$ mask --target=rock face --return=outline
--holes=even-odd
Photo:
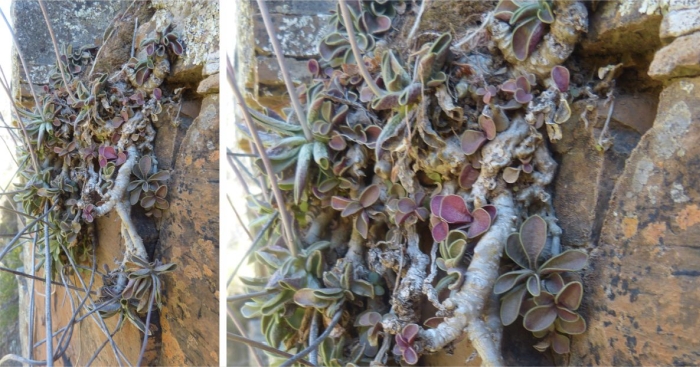
[[[697,144],[700,132],[700,78],[674,81],[662,92],[657,117],[653,127],[646,133],[630,156],[618,180],[602,229],[601,240],[592,254],[592,261],[586,275],[587,310],[589,326],[589,333],[575,339],[572,364],[621,365],[697,365],[700,361],[696,348],[700,340],[697,333],[700,296],[696,290],[700,267],[698,239],[700,235],[700,195],[698,177],[700,170],[700,148]]]
[[[173,24],[183,40],[185,51],[173,66],[171,75],[166,78],[162,88],[167,98],[177,88],[186,88],[179,103],[164,104],[163,111],[158,117],[155,150],[160,169],[172,169],[167,198],[171,206],[158,225],[134,206],[132,217],[150,255],[162,261],[178,263],[178,270],[164,277],[164,306],[152,322],[159,328],[149,339],[144,365],[218,365],[218,219],[218,131],[219,117],[218,78],[219,64],[218,1],[137,2],[130,8],[131,1],[86,1],[82,2],[45,2],[58,41],[77,46],[96,44],[113,20],[114,34],[104,46],[94,72],[114,72],[128,59],[134,31],[134,21],[139,18],[139,27],[136,33],[136,45],[155,30]],[[38,87],[47,82],[46,75],[55,62],[54,51],[38,3],[21,1],[14,4],[13,16],[22,51],[30,71],[30,78]],[[87,319],[76,327],[72,342],[61,362],[65,365],[84,365],[106,338],[94,320]],[[120,235],[120,222],[116,213],[97,219],[99,243],[95,252],[98,264],[115,268],[115,261],[121,261],[125,247]],[[115,336],[116,344],[129,362],[134,365],[139,355],[143,334],[127,322]],[[55,296],[58,301],[53,303],[54,330],[66,325],[72,313],[59,287]],[[34,343],[44,338],[43,321],[43,298],[37,297]],[[111,346],[107,345],[97,356],[93,365],[119,365]],[[14,85],[16,91],[22,90],[24,101],[33,101],[24,85]],[[43,359],[43,347],[35,348],[34,359]],[[114,330],[116,318],[106,320],[107,328]],[[13,80],[27,81],[17,69]],[[98,290],[102,280],[98,275],[93,290]],[[26,331],[27,325],[25,313],[21,326]],[[128,8],[123,18],[120,13]]]

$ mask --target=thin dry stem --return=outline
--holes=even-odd
[[[234,93],[235,98],[240,106],[244,116],[244,120],[252,136],[257,149],[269,178],[278,208],[284,229],[286,241],[292,256],[296,256],[297,251],[290,217],[285,204],[285,199],[278,185],[271,163],[258,134],[257,130],[247,109],[242,95],[238,87],[234,71],[229,59],[227,57],[227,74],[229,83]]]
[[[276,35],[265,0],[257,0],[257,1],[265,27],[271,42],[284,81],[295,113],[304,132],[305,137],[309,142],[313,141],[313,136],[307,122],[305,113],[297,96],[295,87],[288,72],[284,58],[284,55]]]
[[[346,0],[339,0],[340,9],[342,14],[343,21],[347,30],[349,43],[350,43],[352,51],[362,76],[365,81],[376,96],[379,97],[383,96],[385,92],[379,88],[369,73],[364,63],[361,52],[357,43],[354,31],[353,23],[347,6]]]

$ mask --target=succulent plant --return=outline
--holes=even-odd
[[[515,100],[520,104],[525,104],[529,102],[534,98],[531,92],[531,86],[535,84],[535,77],[533,74],[529,74],[525,76],[520,76],[514,79],[510,79],[503,83],[501,90],[505,92],[512,93]]]
[[[489,205],[475,209],[473,213],[469,211],[463,198],[457,195],[439,195],[432,198],[430,203],[431,211],[430,223],[431,221],[433,239],[438,243],[446,239],[450,230],[450,225],[455,228],[461,228],[468,227],[467,238],[474,238],[486,232],[489,228],[496,216],[496,207]]]
[[[501,0],[496,7],[494,17],[504,21],[508,21],[514,28],[512,34],[512,49],[518,61],[524,61],[536,48],[546,31],[546,25],[554,22],[554,16],[551,1],[545,0]]]
[[[401,331],[395,335],[395,344],[393,349],[393,353],[402,357],[405,362],[410,365],[415,365],[418,361],[419,357],[414,348],[413,349],[413,344],[417,336],[420,329],[418,325],[412,323],[404,326]]]
[[[177,33],[173,32],[174,26],[171,24],[162,30],[156,31],[156,37],[144,39],[140,44],[140,48],[145,50],[146,54],[149,56],[165,57],[167,50],[173,54],[178,56],[182,54],[184,50],[181,39]]]
[[[147,155],[140,157],[137,165],[134,166],[132,172],[136,178],[129,183],[127,190],[130,194],[130,201],[133,206],[141,199],[141,204],[144,208],[148,209],[158,202],[163,206],[162,201],[159,201],[155,192],[160,188],[165,187],[158,184],[158,182],[167,181],[170,177],[170,171],[161,171],[150,174],[153,168],[152,163],[152,158]],[[141,195],[149,192],[155,193],[147,200]],[[167,188],[165,188],[165,194],[167,194]]]
[[[355,221],[355,228],[366,240],[369,227],[369,213],[368,209],[379,199],[380,191],[379,187],[376,185],[370,185],[364,189],[357,199],[353,200],[348,198],[337,196],[332,197],[331,202],[333,209],[341,211],[341,216],[345,217],[357,214]]]

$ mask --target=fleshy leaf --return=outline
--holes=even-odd
[[[415,365],[418,361],[418,356],[414,349],[411,347],[408,348],[403,351],[403,357],[406,363],[410,365]]]
[[[584,268],[587,262],[588,256],[584,251],[571,249],[551,258],[542,265],[539,272],[542,276],[548,274],[555,272],[566,272],[564,271],[575,272]]]
[[[532,18],[518,25],[513,32],[512,37],[512,49],[517,60],[524,61],[530,54],[532,49],[534,49],[541,38],[544,27],[542,23],[536,18]]]
[[[528,257],[530,266],[528,267],[531,269],[537,269],[537,261],[546,243],[547,235],[547,225],[544,219],[537,215],[534,215],[525,220],[520,229],[520,240],[524,250]]]
[[[557,330],[567,334],[574,335],[581,334],[585,332],[587,327],[584,319],[578,315],[578,316],[574,321],[570,322],[559,319],[557,320],[555,325]]]
[[[460,187],[464,189],[471,189],[473,185],[477,180],[480,174],[480,170],[473,168],[471,164],[467,163],[464,167],[460,175],[459,180]]]
[[[515,167],[506,167],[503,172],[503,178],[506,182],[511,184],[516,182],[519,177],[519,175],[521,171],[521,167],[513,168]]]
[[[479,125],[484,132],[487,140],[492,140],[495,138],[496,134],[496,127],[494,121],[489,117],[484,115],[480,115],[479,118]]]
[[[488,140],[483,132],[475,130],[466,130],[463,134],[461,138],[461,143],[462,151],[467,155],[471,155],[478,151],[481,146]]]
[[[532,270],[526,269],[523,270],[513,271],[502,275],[497,279],[494,285],[494,294],[501,294],[509,291],[510,290],[524,279],[533,274]]]
[[[303,193],[306,187],[308,177],[308,173],[310,166],[313,153],[313,143],[309,143],[302,146],[298,157],[295,175],[294,188],[294,199],[296,204],[299,204]]]
[[[582,284],[579,282],[571,282],[566,285],[555,297],[555,303],[560,306],[566,307],[568,309],[573,311],[578,309],[582,300],[583,290]]]
[[[566,92],[569,88],[570,78],[570,74],[569,70],[565,67],[560,65],[556,65],[551,71],[551,77],[554,83],[560,92]]]
[[[533,332],[541,331],[546,329],[556,320],[557,314],[553,306],[537,306],[528,311],[525,315],[523,320],[523,324],[526,329]]]
[[[512,324],[517,318],[519,314],[520,309],[527,290],[524,285],[520,285],[508,293],[502,298],[501,302],[500,315],[502,323],[506,326]]]
[[[486,210],[482,208],[478,208],[472,213],[473,221],[468,231],[468,238],[475,238],[483,234],[488,231],[491,225],[491,216]]]
[[[331,199],[331,207],[336,210],[343,210],[348,207],[350,203],[356,202],[353,200],[338,196],[333,196]]]
[[[565,354],[570,352],[570,339],[566,336],[558,333],[554,333],[551,338],[551,346],[554,351],[559,354]]]
[[[532,296],[536,297],[540,295],[540,280],[538,275],[537,274],[533,274],[527,279],[527,283],[526,284],[529,292]]]
[[[368,238],[367,237],[369,224],[369,217],[367,213],[363,210],[359,216],[357,216],[355,223],[356,224],[356,228],[363,238],[364,239]]]
[[[448,223],[468,223],[472,221],[472,217],[463,198],[457,195],[446,195],[440,203],[439,216]]]
[[[441,220],[437,217],[433,216],[431,220],[432,227],[431,232],[433,236],[434,241],[439,242],[443,241],[447,236],[449,229],[449,225],[445,222]]]
[[[371,185],[366,188],[363,191],[360,195],[359,200],[360,204],[365,208],[369,207],[375,203],[378,199],[380,194],[380,190],[379,186],[375,185]]]
[[[520,235],[516,232],[508,236],[508,241],[506,241],[506,254],[517,264],[524,269],[530,269],[530,262],[528,259],[527,255],[523,249],[523,247],[520,243]]]
[[[358,202],[356,201],[352,201],[341,213],[341,217],[346,217],[355,214],[363,209],[362,205]]]

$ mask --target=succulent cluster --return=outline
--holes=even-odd
[[[292,98],[299,98],[304,115],[290,110],[248,109],[256,125],[239,127],[252,141],[256,129],[272,168],[268,172],[261,156],[254,163],[267,177],[266,184],[283,190],[284,206],[255,195],[249,198],[256,228],[265,221],[271,221],[259,235],[265,244],[255,252],[267,278],[240,278],[252,293],[242,310],[245,317],[260,317],[268,345],[287,351],[301,351],[314,336],[311,323],[319,312],[326,321],[341,314],[339,327],[321,344],[320,359],[325,365],[384,365],[389,350],[397,361],[414,364],[429,350],[421,333],[445,324],[455,306],[444,302],[462,290],[477,247],[501,217],[497,205],[489,201],[498,190],[507,190],[523,208],[548,206],[548,196],[542,193],[552,170],[538,153],[546,149],[541,131],[545,128],[552,142],[562,136],[558,126],[570,117],[569,70],[557,65],[545,80],[529,73],[509,73],[503,60],[492,59],[487,66],[478,55],[454,51],[451,34],[441,34],[408,55],[392,49],[373,49],[374,38],[389,30],[392,15],[376,11],[400,3],[379,1],[355,1],[348,6],[362,55],[354,54],[339,10],[332,18],[335,31],[323,39],[319,48],[320,60],[309,61],[309,70],[314,78],[310,85],[299,86]],[[576,313],[579,284],[567,275],[582,268],[585,261],[553,270],[546,267],[584,253],[567,251],[540,266],[537,260],[546,244],[538,242],[547,236],[532,239],[527,229],[538,219],[529,219],[523,227],[521,251],[530,257],[530,246],[540,246],[540,251],[521,264],[525,268],[506,290],[504,284],[511,276],[507,274],[498,280],[497,293],[504,293],[503,322],[510,325],[521,311],[526,315],[526,328],[545,337],[537,348],[561,350],[561,333],[575,333],[582,320]],[[553,17],[549,2],[501,2],[497,14],[503,17],[508,4],[512,23],[530,29],[528,51],[538,40],[535,33]],[[427,297],[439,311],[419,327],[421,301]],[[285,211],[292,213],[291,239],[285,238],[286,226],[280,218]],[[433,243],[433,263],[425,262],[424,246]],[[492,153],[504,145],[516,152]],[[510,239],[507,254],[514,256],[516,250]]]
[[[518,61],[523,61],[534,51],[544,35],[546,31],[546,26],[554,22],[554,16],[551,1],[547,0],[501,0],[497,5],[494,16],[499,19],[508,22],[513,27],[512,44],[512,49]]]
[[[544,260],[543,252],[547,244],[547,222],[539,216],[535,215],[525,220],[519,231],[512,234],[508,239],[505,249],[506,254],[516,265],[518,269],[505,273],[498,278],[494,287],[494,293],[502,295],[500,312],[501,320],[504,325],[511,325],[519,316],[523,316],[523,326],[537,337],[544,339],[534,346],[541,352],[551,347],[557,354],[569,353],[569,339],[566,335],[582,334],[586,329],[585,320],[576,312],[582,300],[583,288],[580,278],[574,273],[584,268],[587,262],[588,256],[585,252],[578,250],[568,250]]]
[[[134,88],[129,81],[129,70],[123,69],[111,75],[98,74],[91,78],[87,77],[86,67],[94,61],[94,48],[86,47],[75,49],[71,46],[62,46],[59,62],[38,100],[39,104],[29,108],[19,108],[19,122],[26,130],[30,144],[18,148],[23,182],[14,198],[26,214],[39,218],[48,209],[46,220],[49,226],[49,239],[54,271],[61,271],[63,265],[73,261],[84,261],[92,248],[92,238],[86,234],[87,228],[97,217],[105,215],[118,205],[139,203],[149,215],[160,218],[163,210],[168,209],[166,181],[170,172],[157,170],[153,144],[156,132],[153,122],[167,100],[159,88],[148,92]],[[160,282],[153,280],[143,281],[133,278],[134,274],[158,274],[173,270],[173,266],[148,265],[146,260],[133,257],[131,265],[135,264],[152,270],[118,270],[124,279],[128,278],[139,284],[126,289],[120,299],[125,312],[144,312],[143,303],[152,292],[160,293]],[[168,45],[174,54],[182,50],[178,37],[171,32],[160,38],[160,43],[146,45],[158,51],[157,45]],[[156,302],[160,305],[160,296],[156,296]],[[130,197],[122,195],[127,192],[127,184]],[[164,52],[160,52],[165,59],[168,55]],[[137,307],[132,308],[135,298]]]

